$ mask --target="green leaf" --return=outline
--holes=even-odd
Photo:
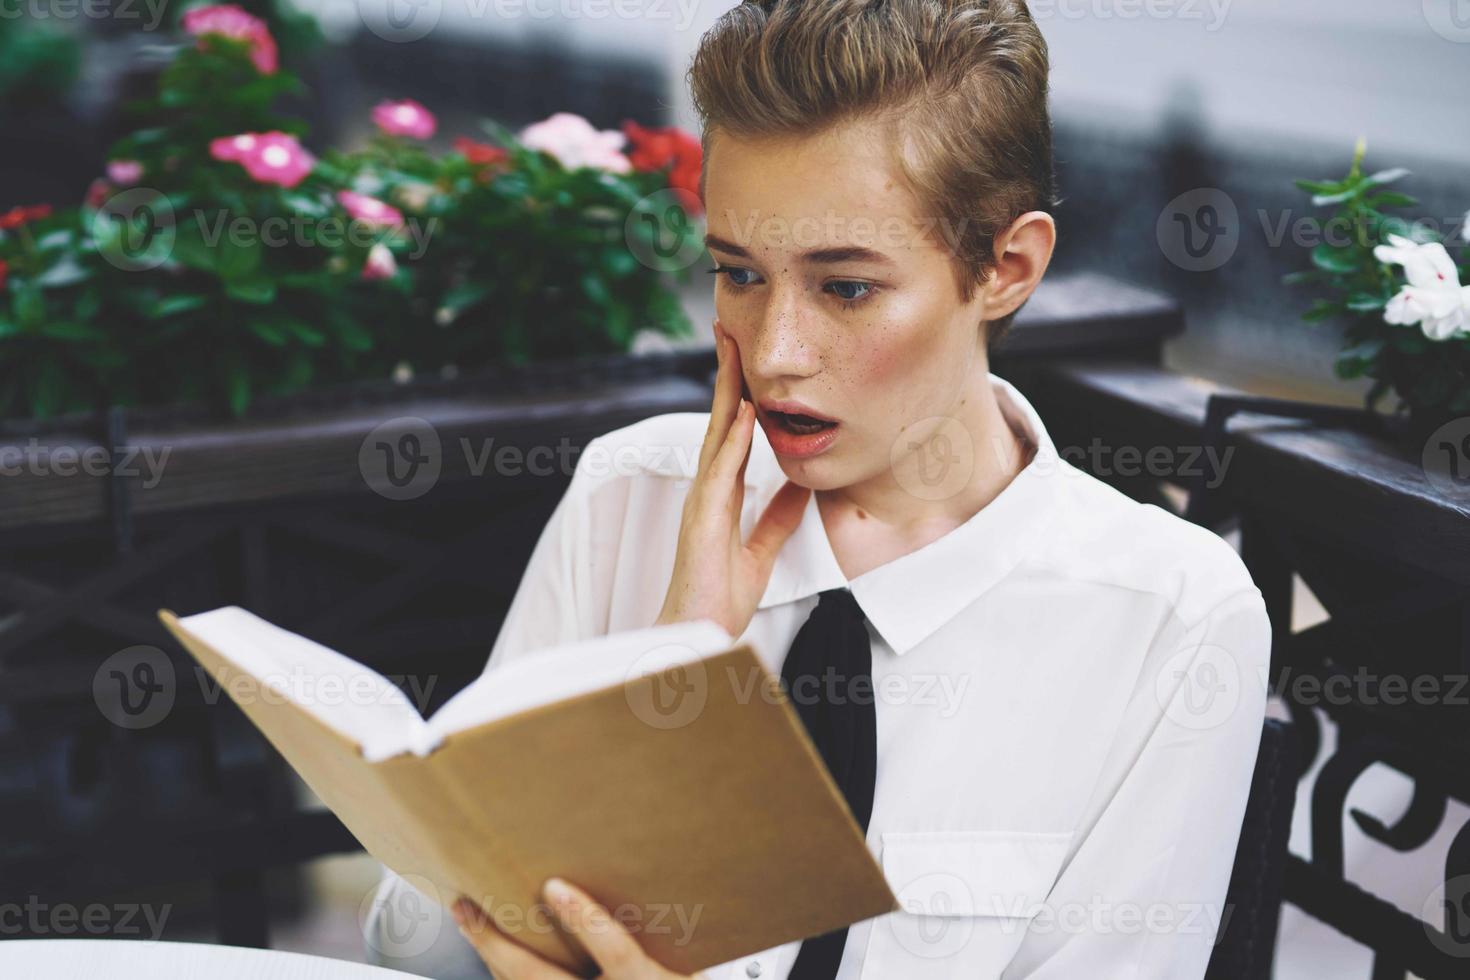
[[[1371,208],[1398,207],[1413,207],[1419,203],[1416,198],[1396,191],[1385,191],[1370,196],[1364,199],[1363,204]]]
[[[604,281],[594,273],[587,273],[580,278],[580,285],[585,295],[596,304],[605,307],[613,301]]]
[[[1332,193],[1316,194],[1311,198],[1311,203],[1316,206],[1324,206],[1342,203],[1353,199],[1361,195],[1365,188],[1361,186],[1355,185],[1346,189]]]
[[[304,216],[320,218],[326,216],[330,211],[329,207],[316,197],[301,193],[287,193],[282,196],[283,203],[293,212]]]
[[[1346,308],[1355,312],[1369,312],[1382,309],[1387,305],[1388,299],[1382,296],[1363,293],[1352,293],[1346,300]]]
[[[207,244],[202,235],[202,226],[208,224],[211,234],[218,230],[222,239],[226,232],[222,227],[218,229],[211,222],[217,221],[226,225],[230,219],[227,213],[216,212],[207,219],[201,214],[197,221],[179,223],[171,257],[187,267],[201,271],[214,272],[217,251]]]
[[[1314,265],[1318,268],[1331,273],[1351,273],[1357,271],[1361,265],[1355,254],[1346,249],[1336,247],[1324,242],[1314,246],[1311,252],[1311,258]]]
[[[275,283],[269,280],[261,278],[226,282],[226,294],[232,298],[247,303],[260,305],[269,304],[275,300],[277,292]]]
[[[17,336],[21,333],[19,326],[12,321],[4,318],[0,318],[0,341],[8,337]],[[0,409],[3,409],[3,404],[0,404]]]
[[[251,380],[248,370],[242,361],[231,359],[226,366],[227,397],[230,410],[236,416],[242,415],[248,407],[251,399]]]
[[[1340,356],[1366,360],[1370,360],[1377,357],[1386,345],[1386,340],[1382,337],[1372,337],[1342,351]]]
[[[220,277],[228,281],[238,281],[252,278],[261,265],[263,254],[263,247],[259,238],[252,238],[237,240],[227,234],[220,237],[216,247],[215,270]]]
[[[627,247],[613,247],[604,249],[601,254],[601,266],[606,273],[614,278],[625,278],[637,272],[639,264],[636,258]]]
[[[156,319],[160,319],[195,310],[205,306],[209,301],[208,296],[200,295],[179,294],[167,296],[160,299],[153,305],[149,312],[150,316]]]
[[[370,332],[351,316],[343,315],[333,317],[333,326],[340,341],[350,350],[361,352],[372,350],[374,346],[374,338]]]
[[[47,418],[60,409],[64,401],[67,383],[63,370],[55,359],[45,359],[36,370],[30,386],[30,405],[32,414],[37,418]]]
[[[1307,310],[1302,313],[1302,318],[1310,322],[1321,321],[1340,314],[1345,310],[1343,304],[1323,299],[1317,299]]]
[[[248,324],[250,330],[258,337],[273,346],[282,347],[286,345],[288,339],[286,330],[279,324],[271,321],[255,320]]]
[[[465,282],[451,287],[445,293],[440,306],[448,309],[456,316],[468,308],[483,300],[490,290],[489,284],[477,282]]]
[[[1318,280],[1324,277],[1322,270],[1316,269],[1308,269],[1293,272],[1283,275],[1282,282],[1285,285],[1298,285]]]
[[[1412,173],[1408,169],[1400,167],[1382,170],[1366,177],[1363,181],[1364,187],[1380,186],[1396,181]]]
[[[1292,182],[1301,190],[1315,194],[1330,194],[1338,192],[1348,186],[1347,181],[1318,181],[1303,179],[1296,179]]]
[[[51,339],[67,341],[103,341],[107,339],[107,334],[99,328],[93,325],[67,321],[51,321],[42,325],[40,332],[44,336]]]
[[[93,272],[79,263],[74,256],[66,255],[35,279],[36,284],[45,288],[58,288],[77,284],[91,278]]]
[[[11,287],[15,315],[22,326],[36,328],[42,323],[46,315],[46,303],[40,290],[32,283],[17,284]]]
[[[292,318],[282,318],[278,322],[293,334],[299,340],[308,347],[318,348],[324,346],[326,342],[326,336],[322,331],[298,319]]]

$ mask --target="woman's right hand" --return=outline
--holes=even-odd
[[[735,638],[742,634],[752,618],[769,579],[777,553],[800,523],[810,490],[788,480],[772,498],[746,542],[741,541],[740,517],[744,499],[744,476],[756,424],[754,407],[742,397],[743,377],[737,345],[716,320],[714,328],[719,363],[709,424],[702,446],[697,472],[684,505],[673,572],[657,625],[710,618]]]

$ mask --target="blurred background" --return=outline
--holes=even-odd
[[[160,723],[121,724],[94,685],[100,662],[188,670],[148,618],[162,604],[186,613],[237,600],[398,675],[431,669],[446,696],[482,663],[521,564],[563,483],[516,472],[492,486],[448,450],[427,486],[373,478],[356,450],[367,432],[431,434],[437,448],[491,435],[512,446],[571,444],[656,411],[699,410],[708,378],[712,307],[688,177],[697,125],[682,78],[700,36],[731,4],[693,0],[252,0],[210,22],[167,0],[0,0],[0,393],[0,442],[25,462],[0,480],[0,858],[0,902],[136,902],[169,912],[160,938],[245,943],[363,961],[362,924],[380,869],[320,813],[240,718],[180,695]],[[1113,445],[1201,444],[1208,395],[1227,390],[1356,411],[1377,377],[1421,420],[1409,443],[1374,430],[1311,443],[1268,435],[1242,449],[1243,490],[1210,524],[1242,546],[1263,522],[1311,532],[1254,568],[1280,577],[1277,632],[1306,634],[1371,595],[1433,596],[1373,640],[1372,667],[1433,645],[1440,677],[1466,668],[1463,485],[1419,457],[1428,430],[1470,414],[1465,333],[1451,335],[1459,374],[1383,362],[1387,348],[1428,358],[1417,331],[1383,345],[1386,292],[1305,320],[1314,292],[1286,277],[1310,269],[1340,287],[1371,254],[1371,243],[1314,254],[1334,190],[1349,169],[1380,175],[1413,198],[1377,200],[1466,262],[1470,9],[1464,2],[1056,0],[1031,6],[1050,47],[1060,240],[1048,279],[997,371],[1034,380],[1042,413],[1083,443],[1104,423]],[[1408,756],[1463,759],[1463,712],[1370,722],[1277,699],[1277,715],[1314,727],[1302,758],[1279,931],[1269,930],[1277,977],[1445,975],[1409,949],[1454,934],[1457,861],[1466,859],[1464,789],[1387,751],[1356,755],[1329,813],[1312,793],[1340,732],[1410,731]],[[210,240],[183,218],[200,210],[278,221],[287,244]],[[1342,853],[1325,877],[1378,896],[1360,906],[1305,873],[1324,832]],[[1173,471],[1116,483],[1167,506],[1200,489]],[[364,240],[327,241],[323,222],[343,216],[380,230]],[[62,449],[103,462],[63,481]],[[1329,481],[1274,505],[1261,488]],[[230,138],[279,132],[275,157]],[[1322,650],[1322,633],[1310,664],[1341,669],[1355,658]],[[498,551],[483,589],[469,585],[491,540]],[[1312,568],[1355,572],[1314,589]],[[168,480],[162,463],[131,446],[173,451]],[[424,669],[414,654],[433,646],[446,659]],[[1470,467],[1470,438],[1448,444]]]

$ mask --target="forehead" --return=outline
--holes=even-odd
[[[706,167],[705,200],[709,233],[719,238],[740,243],[753,250],[794,248],[816,244],[857,244],[888,251],[927,246],[919,204],[893,158],[892,137],[874,125],[854,123],[808,137],[749,140],[720,132],[711,141]]]

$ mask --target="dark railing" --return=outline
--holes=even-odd
[[[1470,824],[1446,827],[1449,800],[1470,803],[1470,560],[1470,459],[1459,459],[1459,474],[1425,470],[1423,444],[1385,436],[1383,424],[1359,411],[1260,399],[1143,365],[1062,363],[1048,366],[1035,377],[1030,393],[1062,453],[1140,499],[1167,504],[1160,483],[1190,490],[1189,515],[1219,530],[1239,530],[1242,555],[1265,598],[1274,626],[1269,689],[1292,716],[1304,778],[1323,749],[1324,725],[1336,726],[1336,747],[1310,784],[1311,857],[1290,856],[1285,877],[1285,899],[1374,952],[1373,980],[1470,976]],[[1422,916],[1406,912],[1345,875],[1344,816],[1376,843],[1406,854],[1453,833],[1442,859],[1442,880],[1426,884]],[[1348,791],[1371,766],[1388,766],[1413,782],[1413,802],[1397,818],[1347,808]],[[1329,613],[1326,621],[1293,633],[1293,602],[1299,577]],[[1153,468],[1107,465],[1125,445],[1143,454],[1162,446]]]

